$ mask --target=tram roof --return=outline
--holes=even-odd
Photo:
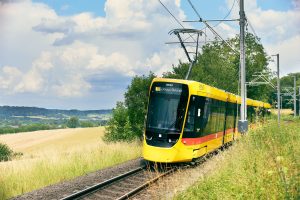
[[[217,88],[200,82],[189,80],[178,79],[162,78],[154,78],[153,82],[168,82],[185,84],[189,86],[189,91],[191,95],[196,95],[203,96],[224,101],[241,104],[241,97],[232,93]],[[261,101],[254,100],[247,98],[247,105],[249,105],[257,107],[271,108],[271,106],[269,103],[265,103]]]

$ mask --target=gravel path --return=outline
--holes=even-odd
[[[67,196],[75,192],[86,188],[94,185],[98,183],[106,180],[115,176],[126,172],[130,169],[136,168],[141,166],[142,158],[132,160],[128,161],[119,165],[104,169],[82,176],[76,178],[71,180],[62,182],[57,184],[48,186],[41,189],[36,190],[14,198],[13,199],[17,200],[40,199],[59,199],[63,197]]]

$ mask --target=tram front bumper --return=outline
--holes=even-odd
[[[193,150],[187,147],[180,143],[179,142],[172,147],[168,148],[151,146],[146,143],[146,141],[144,141],[143,146],[143,158],[146,160],[156,162],[164,163],[183,162],[189,162],[192,160],[193,156]]]

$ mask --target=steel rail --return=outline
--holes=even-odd
[[[124,195],[118,198],[117,199],[117,200],[121,200],[128,199],[128,198],[133,196],[142,190],[149,186],[153,183],[160,179],[160,178],[165,176],[175,171],[176,169],[177,168],[172,168],[174,169],[171,169],[164,173],[150,180],[143,184],[138,187],[137,187]]]
[[[86,196],[91,193],[95,192],[100,189],[106,186],[124,178],[141,171],[145,169],[146,167],[147,166],[143,166],[122,174],[118,176],[112,178],[98,184],[92,186],[83,190],[77,192],[65,197],[61,198],[61,200],[66,200],[77,199]]]

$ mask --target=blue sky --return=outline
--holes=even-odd
[[[87,0],[89,1],[83,0],[35,0],[32,2],[40,2],[44,3],[48,5],[52,8],[60,15],[64,16],[77,14],[81,12],[91,12],[99,16],[105,16],[104,6],[106,1],[102,0]],[[214,12],[216,8],[222,8],[226,7],[226,2],[223,0],[217,0],[209,1],[202,0],[193,2],[197,5],[197,8],[202,15],[208,18],[216,18],[218,13]],[[293,5],[291,0],[275,0],[275,4],[273,0],[258,0],[257,3],[263,10],[269,10],[269,9],[281,11],[285,11],[291,9]],[[187,2],[188,1],[181,1],[181,7],[185,12],[189,18],[195,17],[192,10]],[[221,10],[229,11],[225,9]]]
[[[66,16],[70,15],[74,15],[83,12],[91,12],[99,16],[105,16],[104,8],[105,2],[104,0],[87,0],[89,1],[83,0],[35,0],[32,2],[40,2],[44,3],[48,5],[52,8],[60,15]]]
[[[180,27],[160,4],[158,0],[91,0],[87,1],[79,0],[19,0],[17,1],[3,1],[0,5],[0,23],[1,27],[0,44],[0,91],[2,95],[0,99],[0,105],[35,106],[53,108],[102,109],[114,107],[116,102],[124,99],[123,95],[132,78],[136,75],[146,74],[152,71],[159,75],[171,69],[172,64],[177,64],[179,59],[186,61],[184,53],[179,46],[165,45],[165,42],[175,40],[167,33],[172,29]],[[300,70],[300,61],[298,55],[300,51],[300,23],[299,0],[247,0],[245,4],[246,14],[265,47],[268,54],[281,53],[281,71],[283,75]],[[238,5],[237,0],[191,0],[204,19],[221,19],[226,15],[234,3],[234,7],[228,18],[238,18]],[[179,20],[193,20],[197,17],[186,0],[161,0]],[[237,23],[222,23],[215,28],[224,38],[229,38],[238,33]],[[195,28],[199,28],[204,26],[197,24],[184,24]],[[275,70],[275,64],[271,63],[269,67]],[[213,37],[211,33],[208,37]]]

